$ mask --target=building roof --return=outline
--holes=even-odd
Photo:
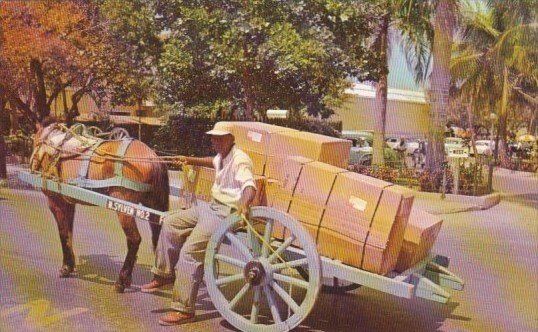
[[[388,87],[387,100],[400,101],[424,104],[426,103],[426,97],[424,91],[416,91],[397,89]],[[345,93],[355,95],[366,98],[370,98],[375,99],[376,92],[374,86],[362,83],[355,83],[353,87],[345,90]]]
[[[110,115],[109,117],[110,121],[116,125],[138,125],[138,124],[154,126],[161,126],[165,124],[166,120],[162,117],[142,117],[126,115]],[[87,122],[95,122],[96,118],[88,114],[80,114],[75,120],[82,123]]]

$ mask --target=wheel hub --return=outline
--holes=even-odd
[[[246,264],[246,265],[244,269],[244,276],[247,281],[248,282],[253,286],[259,286],[264,280],[266,276],[266,272],[264,268],[262,263],[258,261],[251,261]]]

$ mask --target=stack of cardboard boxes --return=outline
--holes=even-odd
[[[409,267],[428,254],[439,230],[441,224],[430,218],[424,221],[423,214],[414,214],[411,230],[406,231],[413,201],[412,192],[402,187],[346,170],[350,147],[349,141],[261,123],[249,122],[236,122],[232,127],[237,147],[246,152],[253,160],[258,190],[257,205],[266,205],[288,213],[298,220],[317,243],[318,251],[322,255],[365,270],[384,275],[397,268]],[[196,180],[195,193],[197,198],[207,200],[211,198],[211,187],[214,177],[214,170],[199,168]],[[272,235],[278,238],[288,237],[287,231],[277,224]]]
[[[395,270],[399,272],[403,272],[418,263],[428,255],[436,240],[442,225],[443,220],[439,216],[433,215],[418,209],[412,209],[411,213],[409,217],[408,225],[405,231],[403,244],[399,254],[397,265]]]
[[[396,265],[413,199],[411,191],[389,183],[319,162],[307,160],[303,158],[290,157],[283,166],[276,181],[268,184],[268,205],[288,213],[298,220],[317,243],[319,253],[324,256],[339,260],[346,264],[361,268],[379,274],[386,274],[392,271]],[[283,238],[290,235],[279,229],[277,234],[283,234]]]

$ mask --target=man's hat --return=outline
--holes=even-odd
[[[215,128],[205,133],[209,135],[220,136],[229,135],[233,135],[232,125],[228,122],[217,122],[214,126],[214,127]]]

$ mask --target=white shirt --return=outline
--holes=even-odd
[[[249,186],[256,188],[253,175],[253,163],[249,156],[244,152],[234,146],[223,160],[221,155],[217,154],[213,160],[213,165],[216,171],[215,181],[212,187],[212,195],[214,199],[224,204],[235,208],[239,208],[242,193],[245,188]]]

